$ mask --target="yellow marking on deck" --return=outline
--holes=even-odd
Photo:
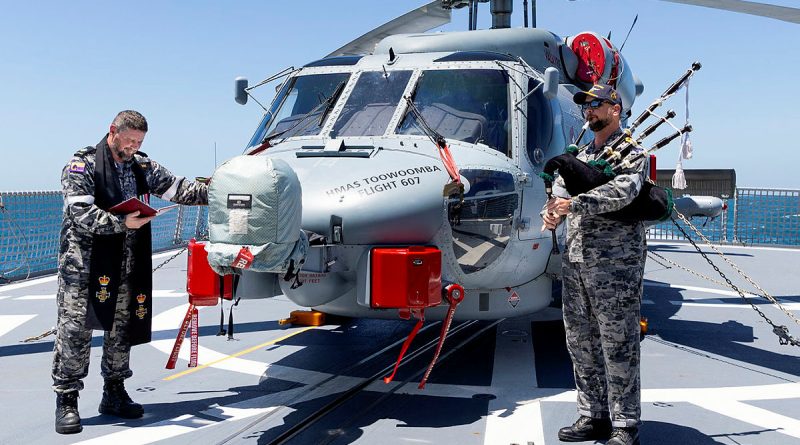
[[[286,335],[252,347],[247,349],[196,367],[174,374],[163,379],[165,381],[169,381],[201,370],[226,360],[242,356],[259,349],[287,339],[299,334],[315,328],[314,326],[310,326],[301,329],[295,332]]]

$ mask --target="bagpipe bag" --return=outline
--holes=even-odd
[[[607,162],[603,161],[587,163],[578,158],[573,151],[568,151],[547,161],[540,176],[546,181],[552,182],[556,172],[563,178],[566,189],[572,197],[589,191],[608,182],[617,175]],[[660,221],[667,219],[671,215],[674,205],[672,195],[670,190],[658,186],[646,180],[635,199],[622,209],[612,212],[601,214],[601,216],[621,222]]]

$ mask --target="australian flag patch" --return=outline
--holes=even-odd
[[[69,172],[72,173],[84,173],[85,169],[85,162],[73,161],[70,164],[69,168]]]

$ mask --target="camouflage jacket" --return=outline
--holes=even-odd
[[[644,224],[640,223],[625,223],[603,217],[603,214],[621,209],[632,202],[639,192],[646,178],[649,163],[646,159],[638,162],[633,166],[631,173],[618,175],[610,181],[584,193],[571,197],[570,213],[567,218],[567,232],[566,239],[568,259],[571,262],[598,262],[611,260],[628,261],[641,261],[646,248]],[[600,151],[591,143],[577,156],[580,160],[587,162],[595,159]],[[565,189],[563,178],[558,177],[555,186]],[[608,142],[613,141],[622,131],[618,130],[608,138]]]
[[[91,249],[93,235],[107,235],[126,232],[130,235],[136,232],[128,230],[124,224],[124,216],[112,214],[94,205],[95,195],[94,175],[95,171],[95,147],[88,147],[78,151],[64,168],[61,177],[64,199],[64,211],[60,238],[59,269],[63,280],[83,282],[88,281]],[[196,205],[207,204],[207,186],[178,177],[156,162],[148,158],[146,154],[140,152],[134,155],[134,161],[138,163],[145,172],[145,177],[152,194],[173,202],[188,205]],[[128,251],[132,243],[127,242]]]

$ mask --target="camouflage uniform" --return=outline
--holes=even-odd
[[[594,418],[611,418],[613,427],[631,427],[640,424],[640,382],[639,365],[640,359],[639,326],[644,264],[646,256],[645,228],[642,223],[624,223],[605,218],[602,214],[623,208],[636,197],[645,178],[647,161],[641,161],[632,169],[633,173],[618,175],[608,183],[573,197],[567,222],[567,251],[562,261],[563,299],[563,310],[568,349],[571,356],[578,395],[577,400],[578,414]],[[597,154],[591,143],[578,158],[584,161],[594,160]],[[612,141],[620,134],[618,130],[607,139]],[[562,178],[557,178],[556,185],[564,186]]]
[[[126,234],[116,309],[112,330],[105,332],[101,368],[105,380],[118,380],[130,377],[129,358],[131,344],[129,340],[127,326],[131,318],[129,307],[130,295],[128,278],[134,266],[132,247],[137,234],[137,230],[128,230],[124,224],[124,216],[111,214],[95,205],[95,152],[93,146],[77,152],[64,169],[61,178],[65,201],[60,241],[58,276],[58,320],[52,371],[55,391],[60,393],[81,390],[83,386],[82,379],[87,376],[92,335],[92,329],[87,326],[87,316],[89,269],[94,235]],[[152,193],[164,199],[187,205],[207,203],[207,186],[175,176],[143,153],[136,153],[133,160],[144,170],[146,181]],[[126,199],[135,191],[135,182],[131,182],[130,165],[116,165],[121,188]],[[105,139],[97,146],[108,148]]]

